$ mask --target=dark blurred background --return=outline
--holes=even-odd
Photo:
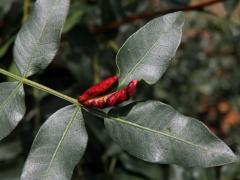
[[[58,53],[48,68],[39,74],[29,78],[75,98],[91,85],[98,82],[106,77],[116,73],[115,57],[118,50],[127,38],[152,18],[161,15],[179,10],[185,11],[185,23],[183,33],[182,42],[172,63],[165,75],[153,87],[141,82],[135,100],[154,99],[167,103],[186,115],[192,116],[202,121],[219,137],[231,147],[235,153],[240,154],[240,4],[239,0],[229,0],[223,1],[219,0],[71,0],[70,11],[63,32],[61,44]],[[105,132],[102,120],[85,113],[88,120],[86,124],[89,135],[88,147],[83,158],[74,171],[73,180],[181,180],[240,180],[240,165],[236,164],[220,167],[203,169],[195,168],[186,168],[174,165],[162,165],[148,163],[135,158],[122,151],[110,138]],[[0,180],[15,180],[19,179],[23,165],[35,136],[40,126],[49,116],[60,108],[66,106],[68,103],[56,97],[25,86],[26,96],[27,112],[23,120],[13,132],[0,143]],[[34,2],[33,0],[0,0],[0,67],[17,74],[18,70],[13,62],[12,50],[16,35],[22,24],[27,18]],[[0,75],[0,83],[12,79]]]

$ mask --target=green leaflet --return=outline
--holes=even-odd
[[[125,150],[134,156],[149,162],[156,162],[166,164],[176,164],[184,166],[193,166],[208,167],[221,165],[237,161],[237,158],[228,146],[209,131],[207,127],[198,120],[185,116],[179,113],[171,107],[158,101],[146,101],[148,102],[133,103],[125,107],[113,109],[110,113],[110,117],[105,119],[105,125],[111,137]]]
[[[7,136],[18,124],[22,118],[25,113],[26,108],[25,107],[24,93],[23,86],[21,82],[7,82],[3,83],[0,83],[0,140]]]
[[[128,39],[121,48],[118,53],[116,62],[119,70],[120,79],[119,82],[119,86],[122,87],[128,84],[133,79],[146,81],[149,84],[155,84],[167,69],[171,59],[173,58],[179,45],[181,40],[183,21],[183,15],[180,11],[175,13],[169,14],[155,19],[151,21],[144,26],[132,35]]]
[[[73,170],[76,165],[80,160],[85,150],[87,143],[88,138],[83,119],[81,109],[75,105],[71,105],[57,111],[57,112],[50,116],[48,120],[43,124],[38,133],[35,139],[28,157],[25,164],[24,169],[22,173],[21,180],[29,180],[33,178],[33,176],[35,180],[51,180],[55,179],[60,180],[71,179],[72,174]]]
[[[14,49],[14,57],[17,65],[23,77],[27,77],[32,75],[46,68],[48,64],[52,61],[58,49],[61,34],[62,30],[67,14],[69,6],[69,0],[37,0],[34,6],[33,10],[28,19],[19,32],[16,39]]]

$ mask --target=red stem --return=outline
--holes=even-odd
[[[92,32],[97,34],[100,33],[108,32],[109,31],[117,28],[128,23],[143,19],[151,19],[162,15],[179,11],[185,11],[198,10],[202,10],[206,7],[214,4],[219,3],[226,0],[210,0],[212,1],[204,2],[199,4],[188,6],[180,7],[169,9],[159,11],[150,13],[146,12],[136,15],[129,16],[121,20],[117,21],[115,21],[102,27],[98,28],[97,27],[92,29]]]

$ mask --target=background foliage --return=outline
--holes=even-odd
[[[192,116],[201,120],[233,149],[235,153],[240,153],[240,143],[239,139],[240,133],[240,73],[239,69],[240,45],[240,5],[238,0],[221,2],[203,9],[199,8],[186,13],[182,42],[174,60],[162,79],[156,84],[152,86],[145,86],[141,83],[136,99],[158,99],[171,105],[186,115]],[[149,20],[146,16],[141,17],[139,21],[133,22],[113,28],[107,25],[129,16],[145,12],[151,13],[198,4],[204,2],[195,0],[187,1],[174,0],[170,1],[146,0],[119,1],[113,0],[87,0],[83,1],[77,0],[72,0],[68,17],[64,28],[60,48],[52,63],[39,75],[30,78],[34,80],[71,96],[76,97],[91,85],[110,75],[115,74],[115,58],[117,50],[130,35]],[[240,165],[236,164],[220,167],[204,169],[194,168],[185,168],[174,165],[160,165],[148,163],[135,158],[121,150],[119,146],[114,143],[107,134],[102,121],[86,113],[82,115],[87,117],[86,126],[89,136],[89,140],[86,152],[83,159],[75,169],[72,179],[117,179],[145,179],[149,180],[172,179],[240,179]],[[27,107],[26,113],[23,120],[13,132],[0,143],[0,179],[19,179],[23,164],[38,130],[41,124],[53,113],[62,107],[68,105],[65,101],[31,88],[25,87],[25,92]],[[12,60],[13,42],[20,27],[26,19],[33,4],[32,0],[1,0],[0,5],[0,66],[13,72],[18,73]],[[5,81],[6,77],[0,75],[1,81]]]

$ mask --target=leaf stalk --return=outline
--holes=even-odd
[[[36,82],[30,80],[23,77],[21,77],[12,73],[9,72],[1,68],[0,69],[0,74],[2,74],[12,78],[23,83],[24,84],[28,85],[32,87],[48,93],[65,100],[71,103],[80,106],[78,105],[83,106],[79,104],[77,100],[73,98],[63,94],[57,91],[43,85]]]

